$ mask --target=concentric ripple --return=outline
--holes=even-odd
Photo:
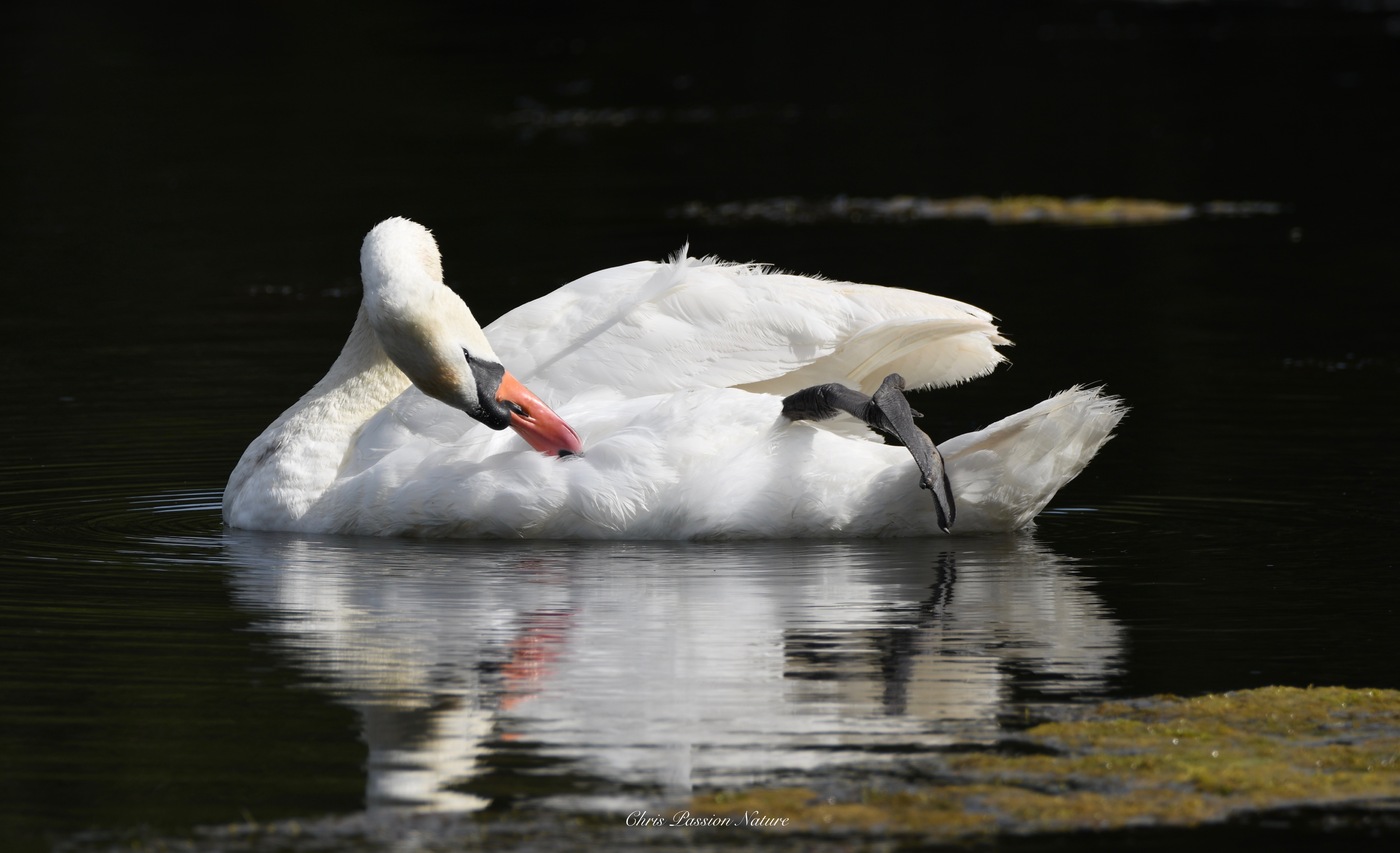
[[[66,485],[3,495],[8,505],[0,511],[0,533],[4,538],[4,549],[22,561],[98,563],[111,563],[116,556],[166,556],[171,541],[207,542],[219,532],[221,489],[181,489],[149,494],[131,494],[120,487]]]

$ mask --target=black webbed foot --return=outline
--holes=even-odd
[[[955,519],[956,508],[942,458],[932,440],[914,424],[914,418],[921,416],[911,408],[903,394],[904,382],[900,374],[889,374],[871,397],[842,385],[833,383],[806,388],[785,398],[783,404],[783,414],[791,420],[825,420],[843,411],[857,417],[885,437],[887,443],[904,446],[910,451],[921,473],[920,486],[932,492],[939,527],[947,533]]]

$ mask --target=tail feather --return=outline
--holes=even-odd
[[[1074,387],[977,431],[952,438],[939,445],[958,505],[957,532],[1012,530],[1028,525],[1064,485],[1080,473],[1107,441],[1128,409],[1120,398],[1105,394],[1101,388]]]

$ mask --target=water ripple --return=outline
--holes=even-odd
[[[108,563],[121,558],[161,551],[160,547],[147,547],[159,540],[207,540],[219,534],[221,490],[195,489],[133,495],[114,489],[67,486],[26,491],[23,504],[6,508],[0,516],[0,529],[6,540],[6,550],[24,559],[47,562],[74,560],[90,563]],[[18,496],[13,492],[5,496],[12,500]]]

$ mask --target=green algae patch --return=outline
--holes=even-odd
[[[994,748],[919,759],[908,767],[921,782],[872,780],[834,795],[808,787],[725,791],[694,798],[692,812],[717,815],[756,813],[785,817],[792,828],[898,832],[941,840],[999,833],[1030,833],[1154,826],[1192,826],[1280,808],[1361,803],[1400,797],[1400,690],[1271,687],[1191,698],[1163,696],[1071,710],[1061,718],[1032,727]]]
[[[978,220],[995,225],[1036,224],[1075,227],[1096,227],[1158,225],[1200,218],[1231,218],[1276,215],[1284,208],[1273,202],[1217,200],[1198,204],[1126,197],[1067,197],[1044,195],[1019,195],[995,197],[977,195],[943,198],[902,195],[880,198],[843,196],[827,200],[786,197],[731,202],[713,205],[694,201],[671,213],[675,216],[718,224],[765,222],[793,225],[833,221],[856,223],[908,222],[950,220]]]
[[[947,200],[944,214],[948,218],[979,218],[995,224],[1014,223],[1044,223],[1097,226],[1169,222],[1188,219],[1197,214],[1195,208],[1189,205],[1151,199],[1112,198],[1071,198],[1038,195],[996,198],[974,197]]]
[[[696,798],[691,805],[691,813],[734,817],[741,821],[754,814],[784,820],[783,829],[813,830],[826,828],[887,830],[933,832],[939,835],[956,836],[988,833],[996,829],[996,818],[993,814],[970,812],[965,807],[965,787],[932,787],[911,791],[891,791],[865,790],[855,800],[823,796],[808,787],[762,788],[717,793]]]

